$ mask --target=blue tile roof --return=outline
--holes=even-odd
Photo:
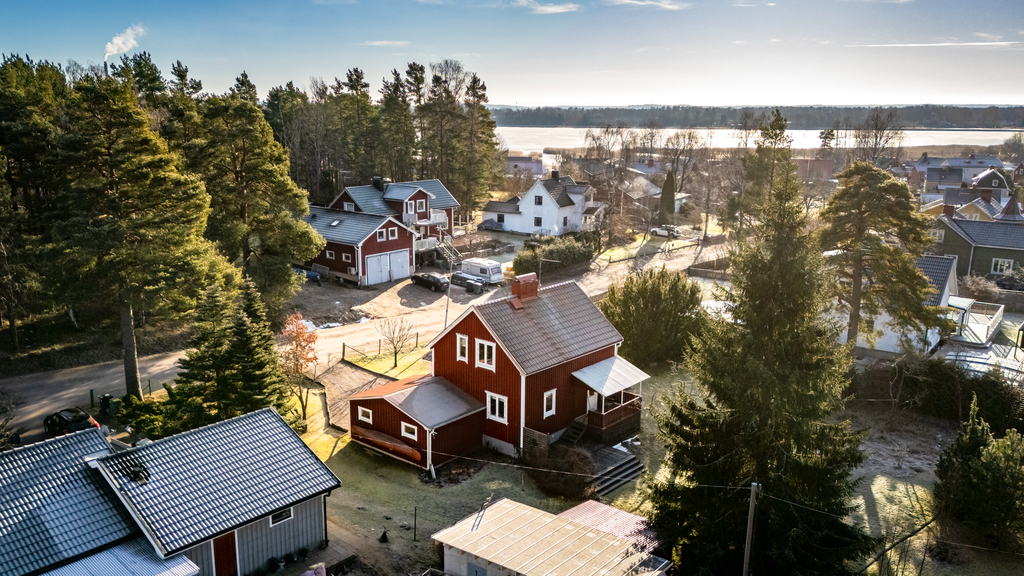
[[[338,211],[310,205],[308,214],[303,219],[308,223],[328,241],[340,244],[355,246],[364,240],[386,221],[389,217],[385,216],[362,213]]]
[[[942,292],[945,290],[950,274],[954,268],[956,260],[953,258],[942,256],[927,255],[918,259],[916,263],[916,267],[923,272],[936,291],[925,303],[925,305],[932,306],[938,306],[941,302]]]
[[[0,574],[17,576],[40,570],[71,559],[138,533],[138,529],[114,492],[97,471],[89,467],[84,457],[110,451],[110,446],[98,429],[89,429],[0,453]]]
[[[134,512],[146,534],[164,555],[176,553],[234,528],[338,487],[339,480],[309,449],[274,410],[268,408],[163,439],[148,445],[101,458],[98,463],[104,475]]]
[[[1019,250],[1024,250],[1024,224],[1012,222],[992,221],[952,220],[944,216],[940,216],[939,220],[958,233],[974,245]]]
[[[369,214],[382,215],[396,215],[398,212],[388,205],[384,198],[384,194],[372,185],[364,185],[362,186],[350,186],[345,189],[358,207],[362,211]]]

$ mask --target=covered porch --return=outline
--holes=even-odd
[[[642,382],[650,376],[619,356],[615,356],[574,372],[573,376],[588,387],[586,425],[586,436],[606,444],[616,443],[633,436],[639,432],[642,404]]]
[[[1004,306],[998,304],[979,302],[969,298],[950,296],[947,305],[955,311],[950,314],[950,318],[957,324],[956,330],[948,337],[952,341],[970,346],[987,347],[998,333],[1004,314]]]

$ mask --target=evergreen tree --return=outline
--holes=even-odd
[[[665,464],[672,474],[649,485],[652,527],[659,531],[676,564],[689,567],[701,574],[739,573],[742,564],[750,482],[758,483],[762,490],[755,516],[751,560],[753,571],[760,574],[835,574],[849,571],[848,563],[865,555],[875,540],[843,520],[853,509],[849,501],[855,486],[849,474],[864,458],[858,448],[862,435],[849,432],[848,424],[827,422],[840,406],[850,358],[846,350],[834,344],[838,329],[822,320],[827,293],[819,250],[805,229],[806,219],[798,201],[799,183],[789,168],[788,152],[778,149],[773,156],[778,166],[763,166],[777,176],[766,180],[764,205],[748,240],[731,253],[734,290],[724,295],[731,308],[731,322],[720,316],[710,320],[700,338],[695,339],[686,363],[703,397],[700,403],[679,390],[665,412],[658,415],[659,430],[667,445]],[[776,111],[772,123],[761,131],[761,141],[788,148],[784,117]]]
[[[230,88],[230,94],[239,99],[254,105],[259,105],[258,92],[256,87],[244,70],[236,79],[235,85]]]
[[[152,114],[158,111],[161,112],[156,116],[163,116],[163,110],[166,106],[166,100],[168,93],[167,83],[158,67],[153,62],[151,56],[148,52],[143,51],[132,55],[122,55],[120,66],[116,64],[112,66],[112,75],[118,78],[124,83],[131,85],[141,106]],[[158,125],[162,122],[162,118],[154,118]]]
[[[833,284],[836,295],[848,312],[847,341],[855,343],[863,330],[871,343],[876,333],[871,330],[873,320],[882,310],[889,314],[898,328],[923,332],[942,323],[935,309],[924,304],[933,289],[924,274],[916,266],[916,261],[930,242],[928,235],[930,225],[928,217],[917,210],[917,202],[908,186],[870,163],[859,162],[839,174],[840,186],[820,216],[825,226],[821,233],[822,250],[838,250],[838,255],[829,259],[830,266],[841,281]]]
[[[973,395],[968,418],[960,424],[958,434],[953,444],[946,448],[938,461],[935,472],[937,480],[933,492],[941,517],[950,519],[963,520],[969,515],[969,511],[978,505],[977,496],[971,479],[972,467],[979,461],[984,450],[992,441],[991,431],[987,423],[978,417],[977,395]]]
[[[777,109],[770,120],[757,120],[758,125],[763,125],[755,142],[757,148],[741,157],[744,184],[737,194],[731,195],[726,202],[722,216],[723,224],[737,232],[737,236],[742,239],[745,227],[750,226],[757,221],[761,207],[770,191],[779,187],[788,181],[796,179],[796,166],[791,162],[792,152],[790,145],[791,139],[786,134],[787,123]]]
[[[492,167],[494,158],[497,153],[497,142],[495,134],[495,123],[486,107],[488,100],[486,93],[486,85],[474,72],[467,83],[464,104],[465,119],[463,123],[465,152],[458,161],[459,181],[453,192],[460,202],[460,210],[468,212],[475,210],[486,196],[492,179]]]
[[[381,146],[382,161],[385,174],[395,182],[414,180],[415,174],[415,159],[416,133],[411,106],[406,85],[400,73],[395,68],[392,72],[392,80],[382,79],[379,135]]]
[[[672,222],[672,216],[675,212],[675,192],[676,188],[675,181],[675,172],[670,170],[667,174],[666,179],[662,188],[660,201],[659,222],[665,224]]]

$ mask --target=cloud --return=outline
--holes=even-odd
[[[986,41],[998,41],[1002,40],[1002,36],[996,34],[984,33],[974,33],[974,36],[978,37]]]
[[[409,41],[402,41],[384,40],[382,41],[367,41],[362,44],[366,46],[387,47],[405,46],[409,44]]]
[[[530,8],[532,13],[537,14],[553,14],[571,12],[579,10],[579,5],[574,3],[556,4],[541,4],[534,0],[516,0],[514,3],[515,6]]]
[[[774,39],[774,38],[769,40],[770,43],[777,43],[782,41],[779,39]]]
[[[131,26],[122,33],[114,36],[112,40],[106,44],[104,58],[104,62],[110,56],[126,52],[139,45],[137,39],[145,34],[145,28],[141,25],[136,24]]]
[[[887,3],[900,4],[912,2],[914,0],[840,0],[843,1],[855,1],[859,2],[880,3]]]
[[[976,46],[1004,46],[1024,44],[1024,42],[1018,41],[1001,41],[997,42],[951,42],[929,43],[904,43],[882,44],[856,45],[848,45],[845,47],[862,48],[905,47],[953,47]]]
[[[693,4],[672,0],[606,0],[605,4],[613,5],[648,6],[670,10],[682,10],[690,8]]]
[[[746,40],[736,40],[731,42],[734,44],[746,44],[750,43]]]

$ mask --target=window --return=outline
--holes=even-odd
[[[325,253],[325,257],[332,260],[335,259],[335,255],[334,251],[328,250]]]
[[[542,225],[542,217],[535,217],[534,220],[534,226],[539,227],[543,226]]]
[[[273,526],[277,524],[281,523],[292,518],[292,508],[287,508],[289,509],[282,510],[271,515],[270,520],[270,525]]]
[[[358,418],[359,420],[367,423],[372,424],[372,412],[370,409],[360,406],[358,409]]]
[[[543,205],[543,201],[542,196],[538,195],[537,194],[534,198],[534,205],[539,206]]]
[[[493,342],[477,339],[477,345],[476,366],[490,370],[495,372],[495,345]]]
[[[412,200],[406,202],[406,212],[411,214],[415,212],[415,205],[414,201],[410,201]]]
[[[468,336],[460,334],[457,334],[457,361],[463,361],[468,363]]]
[[[401,426],[401,435],[406,438],[417,440],[418,432],[417,428],[413,425],[402,421]]]
[[[543,414],[544,418],[554,415],[556,410],[556,389],[548,390],[544,395],[544,410]]]
[[[344,202],[343,205],[343,210],[351,212],[355,210],[354,203],[348,202]]]
[[[487,418],[496,421],[507,424],[507,417],[506,408],[507,398],[503,396],[489,392],[487,392]]]
[[[993,179],[992,184],[993,187],[998,187],[999,185],[999,180],[997,179]]]
[[[972,214],[971,219],[972,220],[976,221],[980,219],[980,215],[978,214]]]
[[[500,223],[504,223],[505,221],[505,215],[503,214],[497,214],[497,222]]]
[[[398,237],[398,229],[397,227],[393,227],[388,229],[389,237],[389,239],[397,239]]]
[[[424,200],[417,200],[416,203],[416,210],[417,212],[421,212],[426,210],[426,201]]]
[[[563,227],[566,227],[568,223],[567,221],[568,219],[566,215],[564,218],[563,216]]]
[[[378,229],[376,232],[376,240],[379,241],[385,241],[386,239],[386,230],[382,229]]]
[[[331,228],[337,226],[340,222],[340,220],[335,220],[330,223]]]
[[[929,231],[929,236],[937,242],[943,242],[944,238],[944,230],[938,230],[934,229]]]
[[[345,262],[351,262],[351,254],[346,253],[342,253],[342,261]]]
[[[1001,259],[997,258],[992,261],[991,273],[994,274],[1004,275],[1011,272],[1013,265],[1013,259]]]

